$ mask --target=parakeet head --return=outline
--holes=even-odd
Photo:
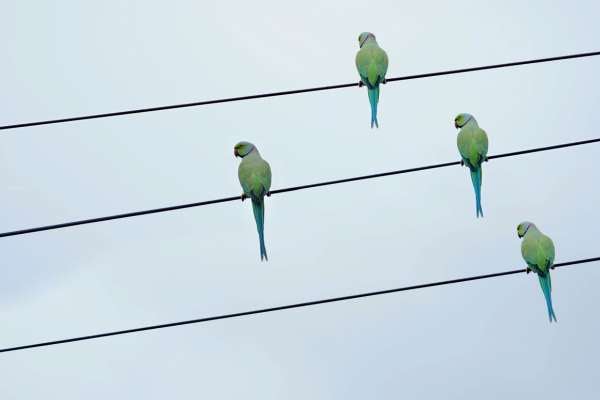
[[[529,229],[533,228],[536,229],[536,225],[531,222],[521,222],[517,227],[517,233],[519,238],[521,238],[527,233]]]
[[[255,150],[255,146],[251,143],[249,142],[244,141],[237,143],[234,147],[234,156],[236,157],[240,157],[242,158],[249,154],[252,150]]]
[[[461,128],[465,125],[471,120],[475,120],[473,116],[471,114],[465,113],[461,113],[455,117],[454,122],[455,128]]]
[[[376,39],[374,34],[369,32],[364,32],[360,34],[358,38],[359,43],[359,47],[362,47],[366,41],[370,39],[374,40]]]

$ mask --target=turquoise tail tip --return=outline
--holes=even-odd
[[[483,217],[483,212],[481,202],[481,193],[482,175],[482,171],[481,166],[475,170],[470,171],[472,182],[475,194],[476,208],[476,218]]]
[[[265,245],[264,242],[264,238],[261,234],[260,243],[260,247],[261,261],[268,261],[268,258]]]
[[[261,261],[268,261],[268,258],[265,244],[264,235],[264,203],[262,199],[253,199],[252,202],[253,210],[259,237],[260,253]]]
[[[540,286],[542,290],[545,300],[546,304],[550,323],[554,321],[557,322],[557,320],[553,307],[551,296],[551,279],[549,273],[544,275],[538,275]]]
[[[368,93],[371,111],[371,128],[375,127],[379,128],[377,116],[377,111],[379,96],[379,87],[377,86],[371,89],[368,89]]]
[[[372,129],[375,125],[376,128],[379,128],[378,122],[376,117],[372,117],[371,123],[371,127]]]

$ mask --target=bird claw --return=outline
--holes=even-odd
[[[530,268],[526,268],[526,273],[529,274],[532,270]]]
[[[359,81],[358,86],[359,88],[364,86],[364,83],[361,81],[363,80]]]
[[[381,82],[382,84],[386,84],[387,82],[388,81],[384,78]]]
[[[553,264],[551,267],[550,265],[550,269],[553,270],[556,268]]]
[[[489,160],[487,156],[486,156],[484,160],[486,162],[490,161]]]
[[[269,191],[267,191],[266,194],[267,197],[270,197],[271,196],[271,192]]]
[[[247,197],[248,196],[244,193],[242,193],[241,198],[242,203]]]
[[[460,164],[462,166],[466,165],[464,164],[464,160],[461,159]]]

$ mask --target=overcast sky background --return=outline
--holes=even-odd
[[[271,196],[266,204],[266,241],[270,262],[260,263],[258,241],[250,204],[237,202],[1,239],[0,347],[4,347],[524,267],[515,225],[528,218],[555,240],[558,262],[599,256],[600,144],[586,146],[492,161],[484,165],[483,220],[475,218],[474,197],[467,169],[457,167]],[[0,398],[5,399],[209,398],[228,399],[309,399],[436,398],[456,399],[593,398],[598,394],[600,264],[587,264],[553,271],[553,295],[558,323],[550,325],[536,276],[525,274],[300,309],[4,354],[0,355]],[[596,1],[454,2],[342,1],[328,2],[80,1],[1,0],[0,5],[0,124],[4,124],[357,81],[354,60],[359,32],[373,31],[390,58],[388,77],[600,49],[600,7]],[[324,180],[458,160],[453,119],[458,112],[472,112],[489,135],[491,154],[600,136],[600,57],[388,84],[382,88],[378,130],[370,130],[367,90],[356,88],[9,131],[0,133],[1,231],[241,194],[232,148],[241,139],[255,143],[273,170],[273,189]]]

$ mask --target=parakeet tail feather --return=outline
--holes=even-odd
[[[483,213],[481,203],[481,196],[482,174],[482,168],[478,166],[478,168],[470,170],[471,178],[475,193],[476,203],[476,213],[477,217],[483,217]]]
[[[550,274],[548,273],[544,275],[538,275],[541,288],[544,295],[548,311],[548,314],[550,322],[557,321],[553,308],[551,296],[551,281]]]
[[[260,249],[261,260],[268,260],[266,249],[264,241],[264,199],[258,199],[252,198],[253,211],[257,227],[258,235],[259,235]]]
[[[371,108],[371,127],[372,129],[375,125],[378,129],[377,111],[379,96],[379,85],[376,85],[376,86],[372,88],[368,88],[368,92],[369,100]]]

